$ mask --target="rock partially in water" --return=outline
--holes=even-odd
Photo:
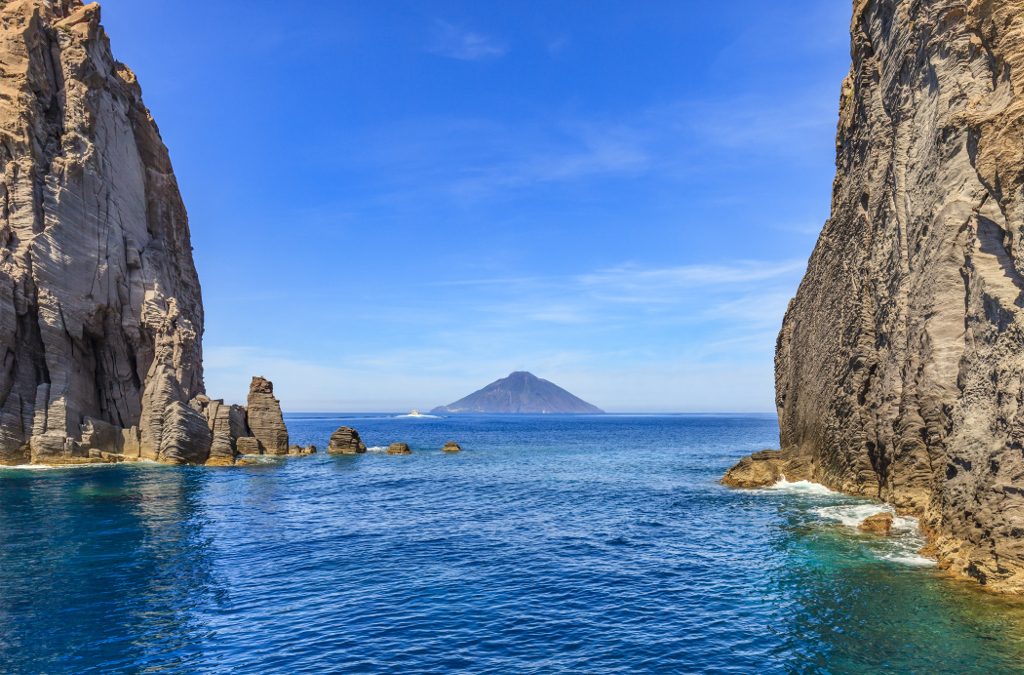
[[[261,447],[259,441],[254,437],[242,437],[237,439],[236,444],[238,455],[247,455],[252,456],[261,454]]]
[[[810,473],[805,463],[795,460],[781,450],[763,450],[742,459],[726,473],[721,482],[724,486],[743,489],[752,489],[773,486],[784,478],[791,481],[806,480],[810,478]]]
[[[893,527],[894,517],[890,512],[883,512],[871,516],[865,519],[858,527],[860,531],[877,535],[886,536],[890,535]]]
[[[920,517],[943,566],[999,591],[1024,593],[1024,299],[1024,27],[1024,0],[917,2],[898,0],[856,0],[852,25],[852,68],[842,87],[831,217],[824,226],[797,293],[789,307],[777,342],[776,385],[782,448],[813,463],[815,480],[835,490],[881,499]]]
[[[289,455],[294,456],[305,456],[312,455],[317,453],[317,447],[311,444],[306,446],[292,445],[289,450]]]
[[[0,3],[0,60],[3,64],[3,95],[0,99],[2,225],[0,244],[0,346],[6,354],[0,373],[0,464],[77,462],[92,449],[111,452],[110,438],[93,437],[81,444],[81,424],[141,430],[142,456],[174,462],[202,459],[206,451],[203,437],[183,444],[180,431],[193,425],[182,407],[203,388],[201,345],[203,314],[200,286],[193,262],[188,222],[169,157],[132,71],[113,57],[97,5],[74,0],[24,0]],[[169,386],[152,387],[155,380],[167,378]]]
[[[360,437],[358,431],[350,427],[342,426],[333,433],[330,439],[327,451],[329,454],[340,455],[350,455],[361,454],[367,452],[367,447]]]
[[[408,455],[412,454],[411,448],[408,444],[401,442],[389,444],[387,452],[388,455]]]
[[[269,380],[258,376],[252,378],[248,399],[247,420],[253,436],[259,441],[263,454],[272,455],[287,455],[289,451],[289,435],[284,421],[280,403],[274,396],[273,384]]]
[[[457,442],[453,441],[449,441],[443,446],[442,451],[446,453],[458,453],[462,451],[462,447]]]

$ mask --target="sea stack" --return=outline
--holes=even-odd
[[[821,234],[796,298],[791,302],[778,340],[776,360],[777,400],[784,460],[805,467],[804,476],[849,493],[877,497],[919,516],[942,566],[999,591],[1024,593],[1024,237],[1024,0],[935,1],[855,0],[852,27],[852,69],[842,88],[832,213]]]
[[[341,426],[331,435],[327,452],[334,455],[352,455],[367,453],[367,447],[360,437],[358,431],[350,427]]]
[[[251,434],[258,442],[262,454],[279,456],[289,454],[289,436],[279,401],[274,397],[273,383],[262,377],[256,376],[252,380],[248,397],[247,416]]]

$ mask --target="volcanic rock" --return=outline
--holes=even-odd
[[[721,481],[723,485],[736,488],[749,489],[773,486],[784,478],[791,481],[806,480],[809,476],[808,467],[798,461],[792,461],[784,456],[783,452],[779,450],[764,450],[744,458],[727,472]]]
[[[312,455],[317,453],[317,447],[313,445],[302,446],[298,445],[292,445],[289,449],[289,455],[294,456],[305,456]]]
[[[327,451],[330,454],[336,454],[348,455],[361,454],[367,452],[367,447],[360,438],[358,431],[352,428],[346,426],[342,426],[333,433],[330,439]]]
[[[412,454],[411,448],[408,444],[399,442],[400,443],[393,443],[388,447],[387,454],[390,455],[408,455]]]
[[[453,441],[449,441],[443,446],[442,451],[446,453],[458,453],[462,451],[461,446],[457,442]]]
[[[237,439],[236,443],[237,453],[240,455],[261,455],[261,447],[259,441],[254,437],[242,437]]]
[[[247,415],[248,425],[254,437],[259,441],[263,454],[272,455],[287,455],[289,451],[289,438],[279,401],[273,396],[273,383],[261,377],[253,377],[248,398]]]
[[[842,88],[832,209],[779,335],[776,359],[777,400],[784,456],[808,462],[815,480],[848,493],[877,497],[919,516],[942,566],[1000,591],[1024,593],[1024,315],[1024,39],[1024,0],[938,0],[927,2],[855,0],[852,27],[852,69]]]
[[[886,536],[890,535],[893,526],[894,518],[892,514],[887,512],[883,512],[871,516],[865,519],[858,527],[860,531],[872,534]]]
[[[0,196],[0,342],[6,354],[0,369],[0,464],[75,461],[94,449],[110,452],[122,431],[134,429],[128,444],[143,457],[173,462],[202,460],[209,450],[204,433],[185,442],[183,435],[199,428],[186,403],[203,390],[200,338],[204,327],[201,294],[192,256],[188,223],[166,148],[144,103],[133,72],[113,58],[97,5],[84,5],[80,0],[0,2],[0,136]],[[91,438],[82,439],[83,424]]]

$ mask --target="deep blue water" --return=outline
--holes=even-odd
[[[292,673],[320,672],[627,673],[708,672],[722,673],[1019,672],[1024,659],[1024,606],[947,579],[913,554],[918,541],[911,531],[890,542],[859,535],[848,524],[878,506],[801,486],[758,492],[729,491],[715,482],[738,456],[777,443],[776,421],[768,416],[483,417],[418,420],[373,416],[292,415],[288,417],[293,441],[324,446],[331,431],[342,423],[356,426],[373,447],[402,439],[414,446],[413,456],[311,457],[235,469],[132,466],[0,471],[0,671],[7,673],[157,672]],[[445,456],[438,450],[449,438],[462,442],[465,453]]]

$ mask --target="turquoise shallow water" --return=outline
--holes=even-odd
[[[0,671],[7,673],[154,672],[311,673],[315,672],[660,673],[1019,672],[1024,661],[1024,605],[978,592],[970,586],[946,579],[913,554],[917,541],[911,531],[889,542],[858,535],[847,523],[879,507],[802,485],[771,491],[737,492],[718,487],[716,479],[741,454],[776,444],[776,421],[769,416],[489,417],[413,420],[379,416],[289,415],[293,441],[324,446],[331,431],[343,422],[358,427],[370,446],[408,440],[414,456],[307,457],[239,470],[134,466],[0,471]],[[446,457],[438,449],[449,438],[463,442],[465,453]]]

